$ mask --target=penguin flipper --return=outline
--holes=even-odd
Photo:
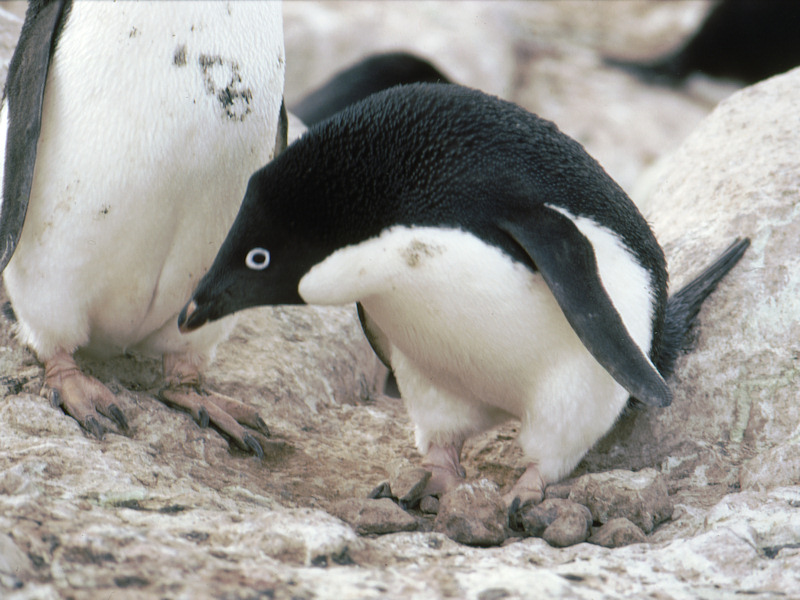
[[[32,3],[28,10],[16,49],[9,65],[4,99],[8,106],[8,127],[4,169],[4,179],[0,209],[0,273],[12,257],[22,231],[32,186],[37,145],[41,128],[42,108],[46,81],[59,26],[64,10],[65,0],[46,0]]]
[[[383,364],[391,370],[392,368],[390,361],[390,347],[388,339],[383,332],[364,310],[363,305],[359,302],[357,305],[357,312],[362,328],[371,347]]]
[[[543,205],[536,205],[526,217],[519,222],[505,221],[499,223],[500,228],[514,240],[531,260],[544,279],[572,328],[595,359],[635,398],[648,405],[664,407],[671,403],[671,391],[654,366],[633,340],[602,284],[599,275],[594,251],[590,242],[569,218]]]

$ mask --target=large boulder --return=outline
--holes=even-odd
[[[800,117],[797,91],[800,87],[800,69],[743,90],[721,103],[673,155],[664,160],[654,196],[647,201],[648,215],[668,257],[673,289],[677,289],[737,236],[749,236],[753,242],[741,263],[731,272],[701,310],[691,351],[679,359],[673,381],[676,396],[671,407],[663,410],[633,410],[587,461],[593,469],[623,465],[629,469],[657,465],[672,476],[674,486],[717,486],[722,491],[739,485],[739,465],[780,445],[796,444],[800,412],[797,361],[800,350],[800,258],[796,249],[800,233]],[[797,452],[786,451],[781,455],[797,461]],[[751,471],[764,471],[753,462]],[[787,473],[798,467],[784,466]]]

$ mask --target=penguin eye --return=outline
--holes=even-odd
[[[263,270],[269,265],[270,259],[270,253],[265,249],[257,247],[250,250],[247,255],[245,261],[246,265],[249,269],[258,271]]]

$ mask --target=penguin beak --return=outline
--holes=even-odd
[[[187,333],[196,329],[205,324],[208,319],[198,312],[198,306],[195,300],[191,300],[182,310],[178,317],[178,327],[181,333]]]

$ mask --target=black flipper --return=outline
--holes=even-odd
[[[278,126],[273,154],[273,159],[285,150],[288,146],[288,116],[284,99],[282,99],[279,115]]]
[[[35,1],[30,4],[15,52],[10,63],[5,90],[5,102],[8,106],[9,118],[4,169],[3,200],[0,210],[0,273],[12,257],[22,231],[31,190],[37,147],[41,126],[41,115],[46,79],[66,0]]]
[[[713,292],[720,281],[738,262],[750,244],[750,240],[737,238],[729,248],[725,250],[719,258],[689,283],[669,298],[667,304],[662,344],[655,362],[658,369],[664,377],[668,377],[672,372],[676,358],[684,346],[685,339],[695,320],[703,302]]]
[[[651,362],[630,336],[620,316],[606,292],[599,277],[594,251],[591,244],[570,219],[554,210],[539,205],[533,208],[523,223],[505,221],[499,225],[528,255],[546,282],[572,328],[595,359],[635,398],[649,405],[663,407],[671,404],[672,394],[666,383]]]
[[[362,328],[369,343],[373,350],[385,366],[391,370],[389,351],[389,342],[385,335],[365,311],[360,301],[357,305],[357,312]]]

